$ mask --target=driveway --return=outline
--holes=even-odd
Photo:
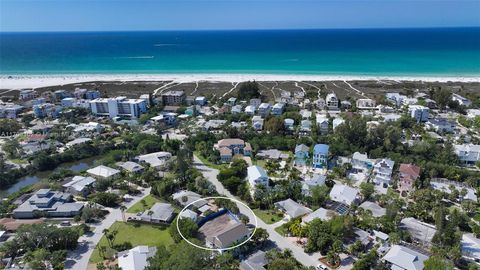
[[[101,223],[92,225],[88,224],[92,227],[93,232],[84,235],[80,237],[78,241],[79,243],[78,247],[74,251],[70,251],[67,257],[65,264],[65,269],[80,270],[84,270],[88,268],[89,259],[92,254],[94,249],[102,237],[103,235],[103,230],[110,228],[115,221],[122,221],[122,215],[121,211],[117,208],[105,208],[110,212]],[[150,188],[146,188],[140,196],[135,196],[133,200],[125,204],[127,209],[145,197],[150,194]]]
[[[266,229],[269,234],[269,238],[275,245],[281,249],[290,249],[297,260],[305,266],[318,266],[320,256],[318,253],[310,254],[305,253],[303,249],[297,246],[286,238],[277,233],[274,229],[282,223],[268,225],[259,218],[257,218],[251,210],[242,204],[236,203],[241,213],[249,217],[250,223],[254,223],[255,218],[257,221],[257,227]],[[217,180],[218,170],[209,167],[204,164],[194,155],[194,166],[215,186],[217,191],[220,195],[238,200],[240,200],[223,187],[223,185]]]

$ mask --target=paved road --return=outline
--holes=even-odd
[[[317,266],[319,263],[320,254],[316,253],[312,254],[308,254],[304,252],[303,248],[297,246],[290,241],[286,238],[282,236],[274,230],[281,223],[271,224],[267,224],[260,219],[256,217],[252,211],[248,208],[241,204],[237,203],[237,205],[239,208],[240,212],[248,216],[250,220],[250,223],[253,223],[256,218],[258,227],[266,229],[269,234],[269,239],[275,243],[279,248],[284,249],[290,249],[297,260],[306,266]],[[218,170],[211,168],[202,163],[195,155],[194,157],[194,165],[216,188],[217,192],[223,196],[239,200],[240,199],[231,194],[228,190],[224,188],[222,184],[217,180]]]
[[[110,212],[101,223],[91,226],[95,228],[92,233],[84,235],[79,238],[79,244],[77,248],[73,251],[69,252],[67,259],[65,263],[65,269],[78,270],[84,270],[88,268],[89,259],[92,254],[94,249],[102,237],[103,235],[103,230],[110,228],[115,221],[122,221],[122,215],[121,211],[117,208],[107,208]],[[146,188],[140,196],[135,196],[133,200],[124,205],[128,208],[138,202],[145,197],[150,194],[150,188]]]

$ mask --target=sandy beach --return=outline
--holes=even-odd
[[[457,76],[428,77],[400,76],[356,76],[314,75],[262,74],[107,74],[71,74],[67,75],[11,75],[13,76],[4,75],[0,76],[0,89],[14,89],[33,88],[53,86],[94,81],[172,81],[182,83],[206,81],[215,82],[239,82],[251,80],[262,81],[342,81],[365,80],[381,80],[404,81],[446,82],[480,82],[480,76],[465,77]]]

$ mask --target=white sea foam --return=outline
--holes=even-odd
[[[33,88],[94,81],[174,81],[178,83],[182,83],[202,81],[221,82],[239,82],[251,80],[262,81],[328,81],[345,80],[349,81],[354,80],[383,80],[406,81],[445,82],[480,82],[480,76],[433,76],[429,77],[425,76],[353,76],[331,75],[310,75],[266,74],[70,74],[60,75],[0,75],[0,89],[12,89]]]

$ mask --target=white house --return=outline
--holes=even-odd
[[[376,103],[375,100],[369,99],[358,99],[356,102],[356,107],[359,109],[374,109],[376,107]]]
[[[254,115],[256,110],[254,106],[250,105],[248,105],[247,107],[246,105],[245,112],[245,113],[250,115]]]
[[[442,118],[438,118],[436,119],[432,119],[428,120],[425,124],[428,129],[432,129],[436,132],[440,134],[447,133],[453,133],[455,126],[455,122],[451,121],[446,120],[448,119]]]
[[[457,155],[461,161],[467,164],[474,164],[478,161],[480,160],[480,145],[468,144],[463,144],[461,145],[454,145],[454,150]]]
[[[256,130],[258,131],[263,129],[264,119],[260,116],[256,116],[252,117],[252,127]]]
[[[374,164],[373,169],[373,176],[374,174],[373,182],[377,185],[381,185],[385,186],[389,185],[391,181],[391,177],[393,170],[394,165],[394,161],[386,158],[387,159],[383,159],[379,160]]]
[[[399,107],[403,104],[403,100],[407,98],[407,96],[399,94],[400,93],[386,93],[386,99],[391,102],[395,104],[398,108]]]
[[[158,170],[162,169],[170,158],[172,158],[172,154],[168,152],[164,152],[160,151],[162,152],[156,152],[143,155],[140,155],[134,158],[139,162],[143,162],[147,163],[152,167]]]
[[[410,105],[408,109],[410,116],[415,119],[418,123],[427,121],[429,116],[429,108],[419,105]]]
[[[326,104],[329,110],[337,110],[338,108],[338,102],[339,102],[337,97],[335,93],[331,93],[326,96]]]
[[[258,185],[268,186],[269,184],[269,178],[266,172],[262,167],[258,166],[251,166],[247,168],[247,175],[248,181],[250,185],[253,189]]]
[[[118,266],[122,269],[129,270],[144,270],[149,264],[148,259],[156,255],[156,247],[141,246],[137,246],[137,247],[124,251],[117,253],[118,262]]]
[[[86,196],[84,195],[88,195],[89,191],[89,189],[93,186],[96,181],[94,178],[90,177],[78,176],[74,176],[71,181],[63,185],[63,187],[65,191],[74,195],[80,194]]]
[[[94,168],[87,170],[88,171],[86,172],[95,177],[106,179],[110,179],[115,178],[120,175],[120,171],[103,165],[101,165]]]
[[[472,102],[468,99],[464,97],[457,94],[453,93],[451,98],[453,101],[457,101],[459,104],[464,106],[467,107],[471,106]]]
[[[416,251],[401,245],[393,245],[386,255],[383,258],[383,260],[391,265],[391,269],[400,270],[422,270],[424,267],[424,262],[430,257]]]
[[[341,118],[334,118],[332,122],[333,130],[337,129],[335,128],[342,124],[345,123],[345,120]]]
[[[334,201],[342,203],[347,205],[351,205],[356,201],[358,193],[359,193],[358,189],[354,188],[345,185],[341,185],[335,184],[337,185],[334,185],[330,193],[330,198]]]

